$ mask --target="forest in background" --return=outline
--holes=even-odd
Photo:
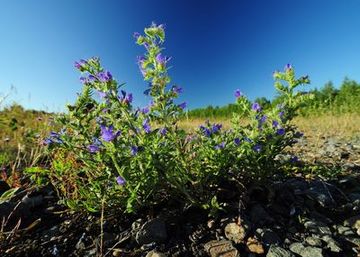
[[[319,89],[316,88],[308,91],[314,95],[314,100],[307,103],[301,110],[301,116],[329,114],[358,113],[360,112],[360,83],[357,82],[346,77],[339,87],[335,87],[331,81],[326,83],[324,86]],[[210,105],[206,107],[193,109],[186,112],[184,118],[194,119],[198,118],[202,119],[225,118],[232,118],[232,113],[240,111],[240,107],[234,103],[219,107]],[[259,97],[254,100],[259,103],[263,109],[267,109],[278,104],[282,101],[281,97],[275,95],[274,99],[270,100],[265,97]]]

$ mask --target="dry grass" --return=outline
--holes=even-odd
[[[348,138],[357,136],[360,137],[360,114],[355,114],[347,113],[349,114],[337,115],[326,115],[316,116],[302,117],[298,117],[294,120],[294,124],[298,126],[299,130],[309,137],[319,138],[320,137],[330,137],[334,136],[342,138]],[[182,120],[179,124],[180,127],[188,131],[193,131],[206,121],[205,120],[199,119],[189,119],[187,120]],[[209,119],[210,122],[222,123],[225,129],[231,128],[231,123],[229,119]]]

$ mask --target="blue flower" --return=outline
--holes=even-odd
[[[234,140],[234,144],[238,146],[238,144],[239,146],[241,142],[240,138],[235,138]]]
[[[131,155],[134,156],[138,153],[139,149],[139,147],[135,146],[131,146]]]
[[[183,91],[184,90],[180,87],[176,85],[172,87],[172,91],[177,94],[181,94]]]
[[[266,114],[265,116],[264,114],[259,120],[259,124],[261,125],[266,122],[267,118]]]
[[[284,118],[284,113],[285,115],[284,111],[280,111],[282,112],[279,112],[279,118],[282,119]]]
[[[155,58],[157,62],[161,65],[164,65],[172,58],[170,57],[163,56],[160,52]]]
[[[278,121],[274,120],[272,122],[273,129],[274,128],[278,127],[279,123]]]
[[[59,133],[52,131],[50,133],[49,137],[44,139],[43,143],[46,145],[50,145],[55,143],[56,144],[62,144],[63,142],[61,138],[60,139],[61,134],[64,134],[64,131],[63,130]]]
[[[149,107],[145,107],[141,109],[141,111],[144,115],[145,114],[149,112]]]
[[[223,142],[219,144],[213,147],[217,150],[224,149],[225,147],[225,142]]]
[[[299,162],[299,160],[297,156],[291,156],[290,158],[290,162],[293,163]]]
[[[115,178],[117,179],[116,180],[117,184],[121,185],[122,186],[126,183],[125,179],[123,177],[119,176]]]
[[[285,129],[283,128],[279,128],[278,130],[277,128],[276,134],[281,136],[285,134]]]
[[[257,111],[255,112],[261,111],[261,105],[260,107],[259,103],[256,102],[252,104],[252,110]]]
[[[162,127],[159,131],[159,132],[162,136],[166,135],[167,131],[168,130],[164,127],[163,129]]]
[[[212,132],[215,133],[219,131],[222,127],[222,124],[214,124],[212,127]]]
[[[141,33],[135,32],[134,31],[133,36],[137,41],[138,39],[141,35],[139,34]]]
[[[253,148],[254,151],[259,153],[261,151],[262,147],[260,144],[256,144]]]
[[[107,94],[104,92],[99,90],[97,91],[98,93],[100,98],[104,99],[105,97],[106,99]]]
[[[202,132],[203,132],[205,136],[210,137],[212,133],[210,129],[202,125],[199,127]]]
[[[132,103],[133,99],[133,97],[132,93],[129,93],[125,98],[125,102],[128,103]]]
[[[285,71],[290,70],[292,69],[292,65],[291,64],[287,64],[284,69]]]
[[[149,119],[146,119],[144,120],[142,126],[143,124],[143,128],[146,133],[150,133],[151,131],[151,127],[149,123]]]
[[[243,94],[238,88],[234,93],[235,97],[238,98],[242,97],[243,95]]]
[[[121,131],[120,130],[115,133],[114,134],[113,127],[114,126],[107,127],[103,125],[100,126],[101,130],[101,136],[104,141],[109,142],[113,140],[120,135]]]
[[[110,81],[112,80],[112,76],[110,72],[108,71],[102,71],[98,73],[97,76],[100,82],[105,82],[105,83]]]
[[[177,106],[181,108],[181,109],[185,109],[187,107],[187,103],[185,102],[182,103]]]
[[[78,62],[75,62],[74,66],[81,71],[84,69],[87,64],[87,61],[86,61],[82,59]]]
[[[95,153],[99,151],[99,146],[95,144],[90,144],[92,145],[88,145],[87,148],[90,153]]]

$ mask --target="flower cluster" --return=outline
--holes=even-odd
[[[110,72],[102,67],[98,58],[76,61],[75,66],[82,74],[80,80],[83,85],[83,90],[79,95],[74,105],[68,105],[69,112],[58,117],[64,129],[60,132],[52,132],[43,142],[52,147],[50,169],[47,173],[52,183],[64,185],[58,187],[60,196],[69,207],[76,209],[85,208],[90,211],[98,211],[104,201],[109,206],[118,206],[127,211],[132,212],[143,206],[161,202],[166,198],[175,196],[186,204],[196,205],[208,209],[220,209],[214,188],[227,180],[245,178],[254,179],[267,178],[278,165],[275,157],[302,136],[290,123],[299,108],[308,96],[294,91],[298,85],[310,83],[307,76],[296,79],[294,68],[288,64],[282,72],[274,72],[275,87],[284,98],[283,104],[266,110],[257,102],[252,102],[238,89],[233,93],[242,112],[234,114],[231,130],[225,130],[221,124],[206,122],[198,128],[196,132],[190,134],[179,128],[177,124],[183,111],[187,106],[186,102],[176,102],[183,90],[179,85],[169,85],[171,80],[166,70],[171,58],[164,54],[162,45],[165,39],[164,26],[153,24],[144,30],[144,34],[134,33],[137,44],[145,47],[146,53],[137,59],[140,72],[148,85],[144,93],[151,99],[147,106],[133,108],[133,95],[122,88],[123,84],[119,85]],[[297,159],[293,157],[290,162],[296,163]]]

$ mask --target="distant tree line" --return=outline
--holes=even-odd
[[[345,78],[339,88],[336,88],[331,81],[326,83],[324,86],[319,89],[316,88],[308,92],[314,94],[314,99],[308,103],[302,108],[301,115],[305,116],[313,114],[323,114],[330,113],[334,114],[351,113],[355,112],[360,114],[360,84],[353,80]],[[232,113],[240,111],[240,108],[235,104],[229,104],[221,107],[210,105],[204,108],[198,108],[190,110],[186,113],[184,117],[193,118],[232,118]],[[281,102],[281,98],[279,96],[275,96],[271,101],[265,97],[259,97],[254,100],[259,103],[264,110],[272,106],[275,106]]]

